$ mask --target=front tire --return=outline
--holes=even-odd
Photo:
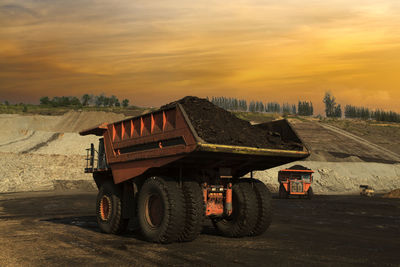
[[[139,193],[138,202],[138,217],[139,223],[143,237],[148,241],[158,243],[170,243],[178,240],[184,226],[184,222],[185,218],[184,214],[183,195],[182,191],[178,186],[177,182],[170,178],[152,177],[145,181]]]
[[[110,179],[109,181],[104,182],[101,186],[97,196],[96,207],[96,212],[97,220],[100,230],[105,233],[112,234],[120,234],[126,231],[130,219],[124,219],[122,216],[122,191],[120,186],[114,184]]]

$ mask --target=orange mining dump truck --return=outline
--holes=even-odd
[[[93,173],[93,177],[99,189],[96,208],[97,219],[101,232],[117,234],[124,232],[130,220],[136,220],[144,238],[150,242],[165,243],[194,240],[201,231],[204,218],[209,217],[218,231],[224,236],[235,237],[260,235],[269,227],[271,220],[271,194],[261,181],[251,178],[240,178],[254,170],[263,170],[307,157],[310,154],[286,120],[282,120],[253,126],[204,99],[193,97],[187,97],[162,107],[158,110],[144,115],[108,124],[104,124],[81,132],[81,136],[92,134],[101,136],[97,150],[92,143],[88,153],[86,173]]]
[[[312,176],[313,171],[305,167],[299,165],[295,165],[287,169],[280,170],[278,174],[278,180],[280,184],[279,191],[279,198],[287,198],[290,196],[308,197],[306,198],[311,199],[313,196],[313,190],[311,186],[313,177]]]

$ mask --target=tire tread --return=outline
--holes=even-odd
[[[185,225],[183,230],[178,240],[184,242],[193,241],[199,235],[202,229],[203,224],[205,215],[205,205],[202,194],[200,185],[194,181],[184,181],[182,186],[184,198],[185,210]]]

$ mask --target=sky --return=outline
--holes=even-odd
[[[323,110],[322,100],[326,91],[330,91],[342,106],[349,104],[400,112],[400,0],[249,0],[245,1],[205,0],[194,1],[166,0],[22,0],[18,1],[0,0],[0,101],[38,103],[41,96],[79,96],[85,93],[115,95],[120,98],[129,98],[132,104],[140,106],[158,106],[188,95],[235,97],[250,100],[285,102],[312,101],[318,112]]]

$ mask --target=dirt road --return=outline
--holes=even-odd
[[[98,232],[93,210],[96,193],[70,193],[43,192],[39,193],[17,193],[0,195],[0,241],[2,245],[0,252],[0,266],[83,265],[107,265],[200,265],[215,266],[219,265],[280,266],[294,265],[309,266],[323,265],[334,266],[363,265],[398,266],[400,259],[398,252],[400,245],[400,199],[365,198],[358,196],[318,196],[311,201],[294,199],[288,200],[274,199],[274,219],[271,228],[260,237],[252,238],[231,239],[218,236],[210,224],[206,223],[202,234],[195,242],[165,245],[153,244],[142,241],[137,233],[131,232],[123,236],[106,235]]]
[[[400,156],[397,154],[381,146],[372,143],[364,139],[346,131],[331,125],[321,123],[320,125],[324,128],[329,130],[347,137],[357,142],[374,150],[376,150],[382,153],[386,153],[388,157],[396,161],[400,162]]]
[[[398,163],[400,159],[396,152],[389,149],[366,138],[365,136],[361,137],[355,135],[337,127],[335,127],[325,123],[319,123],[315,121],[293,121],[292,125],[302,139],[312,152],[308,160],[315,161],[340,162],[367,162],[390,163]],[[398,138],[392,137],[394,140],[390,141],[395,145],[397,145],[400,136],[397,135]],[[386,136],[376,136],[376,141],[385,140]]]

